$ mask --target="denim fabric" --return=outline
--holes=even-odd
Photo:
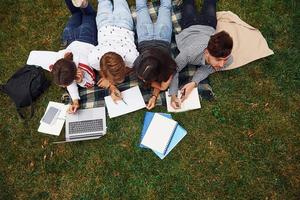
[[[136,29],[137,27],[138,43],[139,43],[146,40],[160,40],[165,41],[170,43],[171,41],[172,30],[171,11],[171,0],[163,0],[159,1],[161,2],[158,12],[158,15],[157,20],[154,24],[152,21],[147,7],[147,0],[136,0],[136,6],[137,20]]]
[[[96,13],[90,4],[85,8],[80,8],[74,7],[71,1],[72,0],[65,0],[66,4],[72,15],[69,19],[66,26],[63,31],[62,36],[63,43],[67,46],[74,41],[78,41],[85,42],[91,44],[96,45],[98,44],[97,39],[97,30],[95,18],[96,17]]]
[[[183,4],[182,13],[182,18],[180,22],[181,28],[185,29],[193,25],[205,25],[210,26],[216,29],[217,20],[216,17],[216,0],[204,0],[202,8],[200,13],[196,11],[195,0],[185,0]]]
[[[128,4],[126,0],[113,0],[114,6],[112,4],[111,0],[98,0],[98,8],[96,20],[98,31],[101,27],[106,26],[116,26],[130,30],[133,30],[133,21],[130,10]]]

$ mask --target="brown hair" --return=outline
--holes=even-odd
[[[230,55],[232,50],[233,45],[233,41],[230,35],[226,32],[225,31],[221,31],[221,32],[215,34],[211,36],[209,41],[208,44],[207,49],[210,54],[215,57],[220,58],[220,57],[224,58]]]
[[[100,64],[100,75],[117,84],[123,82],[125,78],[126,72],[126,67],[124,61],[120,55],[116,53],[112,52],[107,52],[101,57]]]
[[[138,77],[142,78],[145,82],[153,82],[151,81],[163,82],[167,81],[172,74],[176,71],[176,64],[175,62],[170,55],[162,51],[158,51],[155,49],[148,49],[141,54],[138,59],[135,63],[135,69],[138,76]]]
[[[66,58],[61,58],[63,59],[60,59],[54,64],[51,72],[53,76],[53,80],[55,84],[60,85],[66,86],[71,84],[74,80],[76,75],[76,66],[74,62]]]

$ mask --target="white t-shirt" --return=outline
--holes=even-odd
[[[98,31],[98,45],[90,52],[88,57],[88,61],[93,68],[99,71],[100,69],[100,62],[101,58],[105,53],[110,52],[114,52],[120,55],[123,59],[127,67],[131,68],[133,67],[133,63],[139,54],[136,47],[134,40],[134,32],[130,30],[123,28],[115,26],[102,26]]]
[[[74,41],[65,49],[58,52],[59,56],[57,57],[62,58],[63,58],[66,52],[72,52],[73,56],[73,60],[77,67],[81,69],[83,72],[83,79],[81,83],[78,83],[81,87],[84,87],[89,88],[94,86],[95,82],[95,74],[93,70],[89,65],[88,60],[88,56],[90,51],[95,48],[95,46],[91,44],[83,42],[78,41]],[[66,87],[71,97],[71,99],[80,99],[78,88],[77,84],[74,79],[72,84]]]

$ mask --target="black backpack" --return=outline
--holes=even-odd
[[[33,108],[32,103],[50,86],[50,81],[46,79],[42,68],[38,66],[32,65],[25,65],[12,75],[5,85],[0,85],[0,90],[7,94],[14,102],[18,112],[21,118],[25,118],[20,109],[24,107],[31,106],[31,112],[30,119],[33,115]]]

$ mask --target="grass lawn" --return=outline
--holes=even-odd
[[[214,101],[201,101],[202,109],[183,113],[173,114],[173,117],[187,129],[188,133],[181,143],[162,161],[149,150],[145,150],[138,147],[141,128],[145,110],[140,111],[108,121],[108,132],[106,136],[98,140],[56,145],[51,143],[56,137],[38,133],[39,122],[49,101],[59,101],[63,91],[53,84],[35,104],[36,110],[34,118],[26,123],[19,119],[11,101],[6,95],[0,94],[0,199],[177,199],[300,199],[300,70],[299,3],[293,0],[220,0],[218,10],[231,10],[247,22],[260,30],[276,54],[249,64],[239,69],[215,74],[210,77],[216,97]],[[63,1],[55,0],[1,0],[0,25],[0,83],[4,83],[26,60],[31,50],[58,50],[60,45],[60,35],[69,15]],[[167,112],[165,107],[156,107],[154,111]]]

